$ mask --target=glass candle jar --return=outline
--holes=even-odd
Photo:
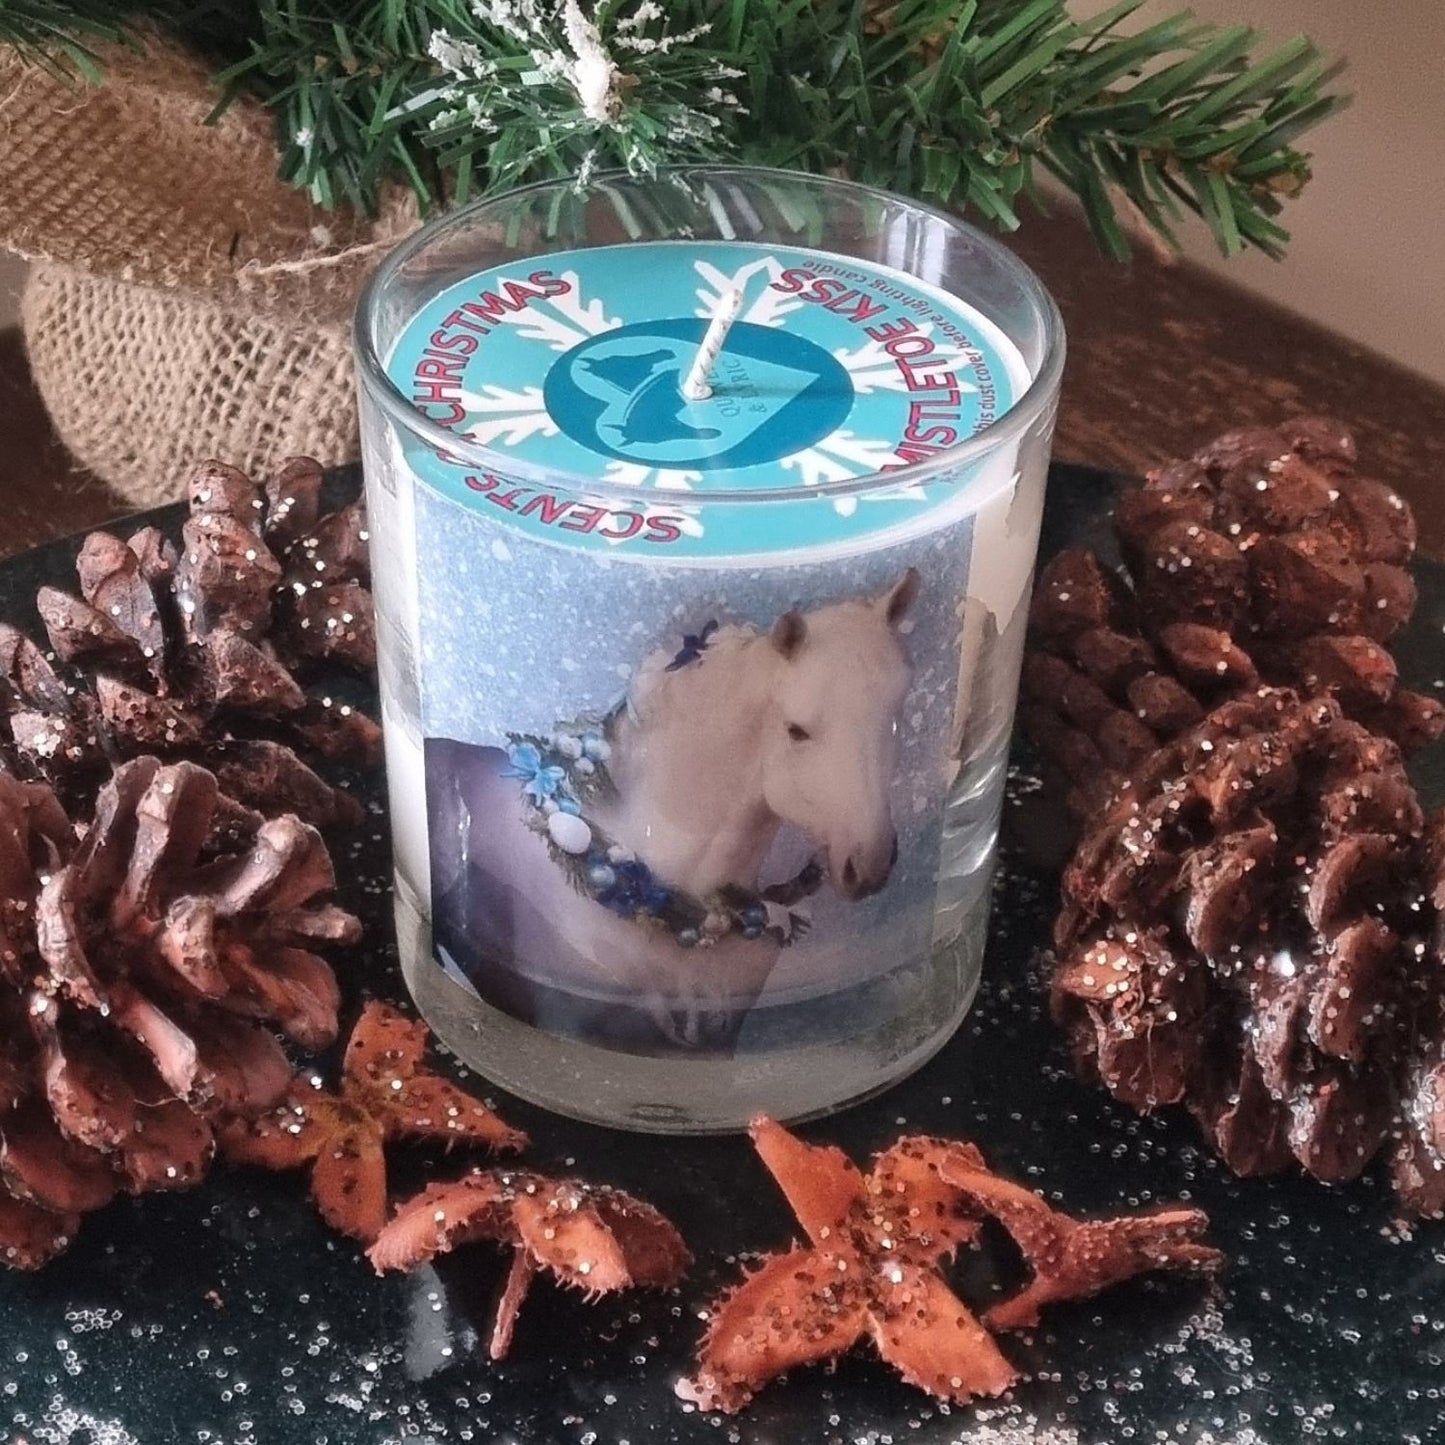
[[[532,186],[458,211],[428,226],[387,257],[363,296],[356,327],[402,969],[420,1010],[456,1054],[504,1088],[572,1116],[638,1129],[686,1132],[737,1128],[759,1111],[798,1119],[874,1092],[926,1061],[965,1017],[979,977],[1007,752],[1063,352],[1059,314],[1038,281],[999,244],[947,215],[856,184],[739,166]]]

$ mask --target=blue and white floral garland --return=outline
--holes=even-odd
[[[704,898],[662,883],[636,855],[615,841],[587,814],[589,806],[616,793],[607,766],[611,753],[604,720],[593,718],[560,725],[549,739],[530,734],[509,734],[508,766],[501,776],[520,780],[522,796],[531,807],[529,826],[546,840],[552,860],[563,868],[574,887],[620,917],[667,931],[683,948],[708,947],[735,933],[752,940],[768,934],[784,947],[807,931],[808,919],[790,907],[818,889],[824,874],[814,859],[792,881],[758,892],[730,886]]]

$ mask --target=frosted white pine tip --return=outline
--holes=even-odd
[[[622,77],[606,47],[594,19],[583,13],[579,0],[565,0],[562,15],[565,35],[574,57],[570,70],[570,78],[585,116],[596,124],[608,124],[614,120],[620,100],[619,84]]]
[[[575,183],[578,190],[583,190],[590,185],[600,162],[600,156],[598,148],[594,144],[584,155],[579,165]]]
[[[620,17],[616,23],[616,27],[619,32],[635,31],[652,22],[665,18],[665,12],[662,6],[654,0],[644,0],[634,8],[630,15]]]
[[[428,55],[442,67],[455,75],[481,78],[492,73],[492,68],[477,45],[472,42],[455,38],[445,30],[438,28],[432,32],[428,45]]]
[[[524,43],[529,43],[536,38],[542,27],[542,21],[537,0],[473,0],[473,9],[479,19],[511,35]]]

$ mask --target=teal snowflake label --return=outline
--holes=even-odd
[[[982,461],[929,482],[886,485],[887,473],[946,452],[1004,415],[1031,380],[1020,353],[998,327],[965,303],[892,268],[807,249],[680,241],[604,247],[561,253],[480,273],[440,293],[405,327],[386,363],[392,380],[424,416],[525,466],[480,470],[412,441],[405,459],[423,482],[452,500],[541,539],[625,557],[667,556],[668,560],[743,558],[833,547],[869,548],[936,527],[972,509],[999,462]],[[710,398],[690,401],[681,388],[710,318],[736,288],[743,305],[713,368]],[[710,492],[782,491],[791,499],[709,501]],[[819,486],[874,477],[881,484],[843,496],[815,491]]]

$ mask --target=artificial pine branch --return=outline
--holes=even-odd
[[[94,0],[0,0],[0,38],[54,64],[92,65],[89,47],[140,16],[197,45],[215,60],[224,94],[255,93],[276,112],[281,174],[325,204],[374,208],[384,182],[404,181],[428,208],[525,181],[616,166],[647,173],[666,163],[737,159],[855,176],[1011,228],[1045,172],[1077,194],[1102,247],[1120,257],[1130,249],[1120,208],[1134,212],[1173,246],[1175,224],[1189,212],[1201,216],[1226,254],[1253,247],[1278,256],[1289,236],[1276,218],[1310,176],[1299,138],[1345,103],[1329,86],[1337,70],[1303,37],[1265,54],[1252,28],[1195,23],[1186,12],[1131,28],[1146,0],[1125,0],[1091,20],[1074,20],[1065,0],[654,0],[350,0],[142,1],[134,6]]]
[[[126,34],[126,18],[121,8],[107,0],[0,0],[0,42],[16,49],[23,59],[58,73],[76,71],[94,84],[100,81],[100,68],[92,46],[121,41]]]
[[[214,56],[239,53],[254,28],[250,0],[0,0],[0,46],[12,46],[25,61],[44,67],[54,74],[76,76],[96,85],[103,81],[103,64],[98,49],[102,46],[139,41],[139,32],[157,29]]]

